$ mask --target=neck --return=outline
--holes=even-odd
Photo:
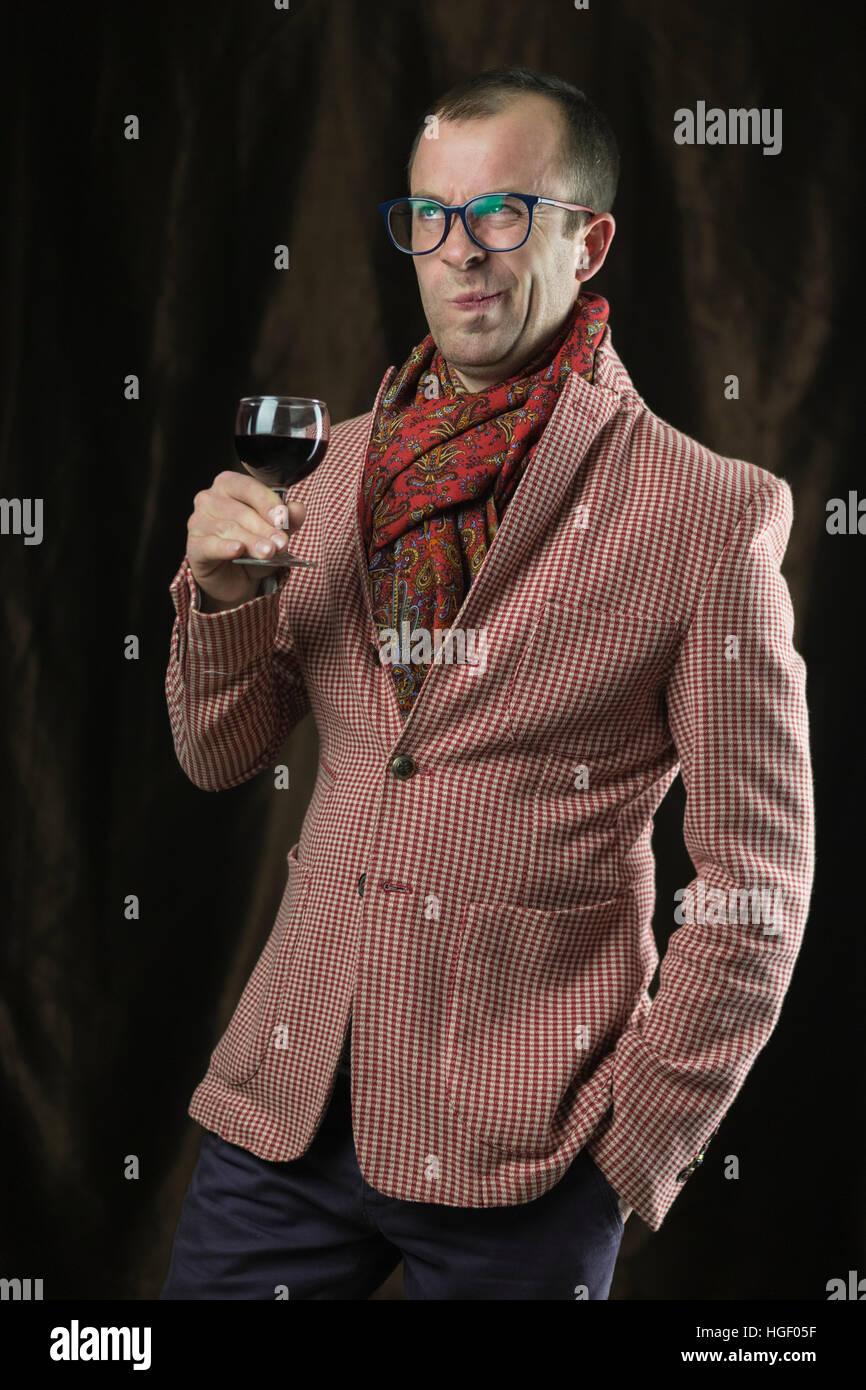
[[[484,390],[500,381],[511,378],[521,371],[523,367],[541,357],[548,348],[558,347],[559,343],[570,329],[577,313],[581,308],[579,292],[569,309],[560,321],[546,336],[543,342],[533,344],[529,351],[525,353],[520,362],[511,365],[504,376],[498,376],[482,379],[469,377],[462,373],[447,359],[452,378],[459,384],[462,391],[474,394]]]

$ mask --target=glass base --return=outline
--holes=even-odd
[[[281,568],[297,566],[310,567],[318,567],[319,562],[294,557],[286,552],[279,552],[269,558],[250,557],[252,556],[233,557],[232,563],[277,568]]]

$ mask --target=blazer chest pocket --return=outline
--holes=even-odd
[[[288,877],[276,921],[231,1018],[228,1027],[211,1055],[210,1069],[228,1085],[239,1085],[249,1080],[261,1067],[268,1046],[274,1043],[272,1035],[278,1016],[303,910],[307,875],[294,845],[287,854]]]
[[[681,624],[630,611],[598,608],[551,599],[528,623],[525,645],[517,660],[506,700],[508,721],[514,740],[524,746],[561,753],[567,757],[652,747],[669,739],[664,702],[664,688],[675,663],[682,636]]]

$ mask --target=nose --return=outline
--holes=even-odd
[[[485,257],[488,253],[471,240],[459,214],[452,214],[451,225],[444,241],[438,249],[441,258],[445,259],[448,264],[459,265],[465,264],[470,259],[479,260]]]

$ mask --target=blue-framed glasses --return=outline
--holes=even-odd
[[[429,198],[415,197],[395,199],[379,204],[390,239],[397,249],[411,255],[430,254],[447,239],[453,215],[459,214],[470,239],[482,249],[498,252],[516,250],[526,241],[531,231],[534,209],[540,203],[575,211],[585,211],[594,216],[592,208],[541,196],[512,193],[490,193],[474,197],[464,204],[451,207]]]

